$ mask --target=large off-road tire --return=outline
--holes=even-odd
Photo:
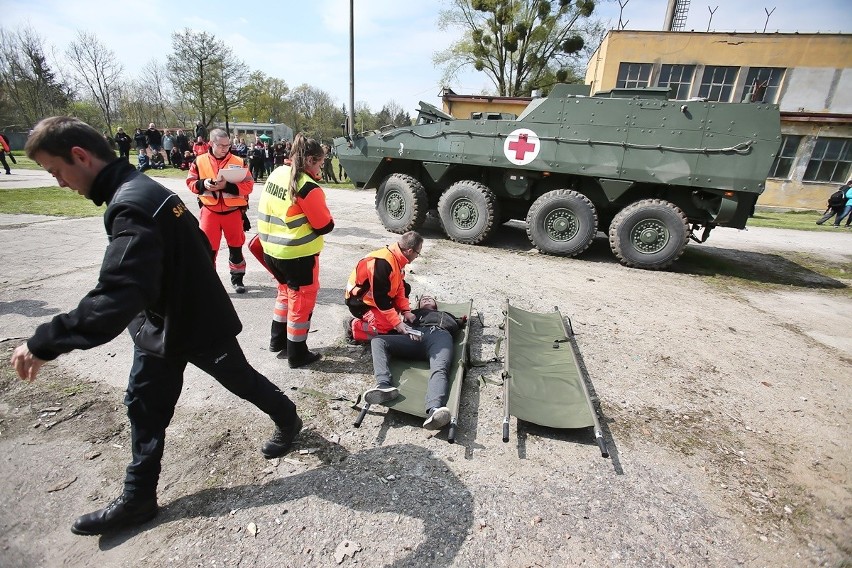
[[[588,248],[597,233],[597,214],[594,206],[587,197],[573,190],[554,190],[541,195],[530,208],[527,215],[527,234],[533,245],[542,253],[563,256],[576,256]]]
[[[424,224],[428,207],[428,196],[422,184],[410,175],[396,173],[388,176],[384,179],[376,191],[375,204],[378,215],[384,227],[391,232],[401,234],[411,230],[417,230]]]
[[[689,233],[687,218],[681,209],[668,201],[656,199],[646,199],[627,206],[615,216],[610,226],[609,235],[611,249],[622,264],[631,267],[654,270],[667,268],[680,257],[687,243]]]
[[[477,244],[488,238],[499,224],[499,213],[497,200],[493,193],[488,187],[481,183],[469,180],[461,180],[450,186],[440,197],[437,209],[444,231],[451,240],[465,244]]]

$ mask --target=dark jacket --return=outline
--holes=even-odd
[[[190,213],[178,196],[147,176],[137,172],[123,159],[117,159],[101,171],[96,178],[89,196],[96,205],[109,204],[103,219],[109,240],[96,287],[85,296],[74,310],[38,327],[34,335],[27,343],[31,352],[40,359],[50,360],[75,349],[87,349],[109,342],[127,327],[135,344],[144,351],[159,356],[174,356],[192,352],[216,340],[238,334],[242,327],[235,310],[214,268],[207,239],[200,230],[197,219]]]
[[[124,132],[118,132],[115,136],[115,140],[120,149],[125,152],[129,150],[132,142],[132,138]]]
[[[456,317],[448,312],[422,308],[418,308],[411,311],[415,318],[414,325],[417,327],[429,327],[434,326],[446,330],[454,337],[466,325],[466,321]]]
[[[148,145],[153,146],[162,146],[162,134],[159,130],[150,128],[145,131],[145,134]]]

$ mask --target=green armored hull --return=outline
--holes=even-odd
[[[472,119],[456,119],[421,101],[417,124],[335,139],[335,150],[355,185],[376,189],[376,209],[386,229],[400,233],[420,227],[429,209],[435,209],[449,239],[475,245],[487,239],[503,222],[513,219],[526,220],[529,239],[543,253],[576,257],[588,247],[599,230],[608,233],[612,251],[624,265],[650,269],[666,268],[680,256],[689,238],[703,243],[714,226],[745,227],[780,145],[780,118],[777,105],[667,100],[665,89],[617,90],[592,97],[582,95],[589,88],[581,85],[557,85],[548,97],[534,100],[516,120],[497,113],[479,113]]]

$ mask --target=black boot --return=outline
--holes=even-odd
[[[288,349],[288,341],[286,333],[286,323],[275,321],[273,321],[271,327],[271,338],[269,348],[270,352],[277,353],[282,351],[286,353]]]
[[[79,535],[91,536],[114,531],[124,528],[141,524],[155,517],[158,511],[156,497],[144,498],[138,498],[124,493],[104,508],[82,516],[75,521],[71,529],[72,533]]]
[[[243,294],[247,291],[243,283],[243,274],[239,274],[231,273],[231,282],[237,294]]]
[[[270,439],[265,442],[261,449],[262,453],[266,459],[271,459],[280,457],[287,453],[301,430],[304,422],[297,415],[294,423],[288,427],[284,427],[276,425],[275,431]]]
[[[300,342],[290,341],[288,344],[288,362],[290,368],[297,368],[309,365],[317,361],[321,358],[320,354],[309,351],[305,342]]]

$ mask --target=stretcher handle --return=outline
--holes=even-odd
[[[508,417],[506,417],[503,422],[502,433],[502,439],[504,443],[508,442],[509,440],[509,426],[510,426]]]
[[[609,453],[607,448],[606,443],[600,431],[596,431],[595,434],[596,441],[601,451],[601,455],[604,459],[609,457]]]
[[[457,424],[456,420],[452,420],[449,426],[448,433],[448,442],[451,444],[455,443],[455,439]]]
[[[356,427],[360,427],[360,426],[368,411],[370,404],[365,402],[363,407],[358,417],[352,426]]]

